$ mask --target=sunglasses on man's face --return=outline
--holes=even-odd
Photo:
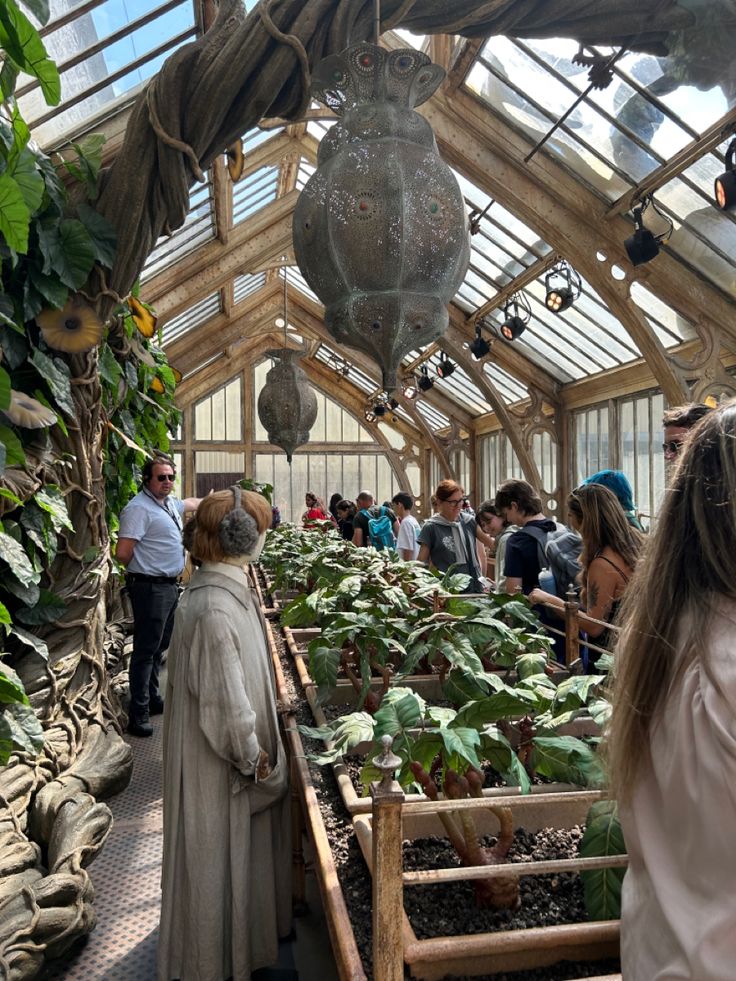
[[[176,479],[174,475],[163,474],[159,474],[155,476],[159,483],[167,482],[172,482]]]
[[[678,454],[682,446],[682,442],[673,440],[662,443],[662,448],[664,452],[669,452],[673,454]]]

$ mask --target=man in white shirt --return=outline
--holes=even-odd
[[[414,504],[412,497],[408,493],[398,492],[392,500],[393,508],[400,522],[397,546],[400,557],[406,561],[417,560],[419,552],[419,546],[418,537],[420,529],[419,523],[411,512]]]

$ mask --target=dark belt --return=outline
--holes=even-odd
[[[126,574],[126,578],[131,581],[135,582],[139,581],[157,584],[176,584],[178,581],[178,577],[173,577],[159,576],[135,573],[128,572]]]

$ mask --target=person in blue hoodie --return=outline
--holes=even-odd
[[[618,499],[626,515],[629,524],[640,532],[645,531],[638,516],[638,512],[634,501],[633,490],[631,484],[625,474],[621,471],[609,469],[605,469],[594,474],[583,481],[581,486],[593,484],[597,484],[607,487]]]

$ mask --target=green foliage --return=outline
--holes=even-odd
[[[593,804],[588,813],[585,832],[579,846],[580,857],[597,857],[626,854],[626,848],[615,802],[610,800],[603,800]],[[620,918],[621,906],[621,891],[625,869],[620,868],[585,871],[580,873],[584,888],[584,899],[589,918],[593,920],[611,920]]]
[[[4,766],[13,752],[23,752],[35,757],[43,746],[44,738],[42,727],[30,706],[21,681],[12,669],[3,664],[0,668],[0,766]]]

